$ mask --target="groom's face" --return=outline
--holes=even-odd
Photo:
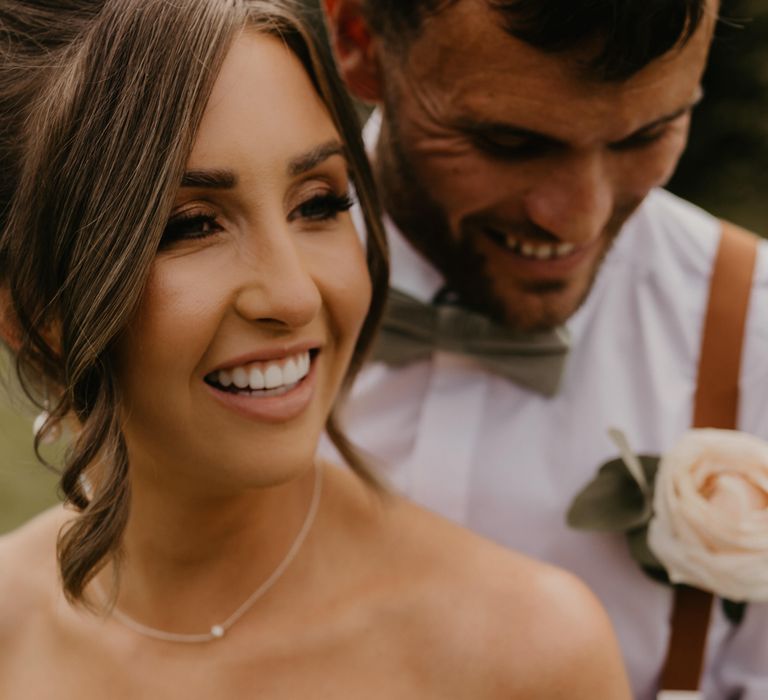
[[[550,327],[566,320],[586,298],[603,258],[626,220],[652,188],[668,181],[686,144],[691,110],[700,97],[700,84],[714,21],[707,16],[690,42],[621,82],[602,81],[585,67],[594,47],[566,53],[545,53],[509,36],[486,0],[461,0],[427,19],[405,53],[378,43],[384,125],[375,164],[388,211],[418,249],[431,259],[468,301],[520,329]]]

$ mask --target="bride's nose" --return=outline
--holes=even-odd
[[[321,294],[306,259],[286,222],[271,222],[268,232],[259,232],[258,246],[242,255],[245,274],[235,296],[234,305],[238,314],[246,320],[278,323],[287,327],[298,328],[310,323],[319,313],[322,303]]]

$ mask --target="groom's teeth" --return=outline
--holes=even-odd
[[[549,260],[563,257],[572,254],[576,247],[573,243],[562,243],[557,245],[551,244],[536,244],[528,242],[519,243],[515,252],[526,258],[541,260]]]
[[[496,242],[501,244],[510,252],[525,258],[540,260],[550,260],[565,257],[573,253],[576,249],[576,245],[570,242],[556,243],[539,243],[521,240],[517,235],[510,233],[505,233],[499,229],[488,227],[486,231]]]
[[[218,381],[222,386],[227,387],[231,386],[233,382],[232,378],[231,373],[226,370],[222,370],[219,372]]]

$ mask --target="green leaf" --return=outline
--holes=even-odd
[[[627,540],[631,556],[641,567],[648,576],[659,583],[667,584],[671,584],[669,578],[663,565],[656,557],[650,549],[647,542],[648,524],[627,532]]]
[[[614,459],[601,466],[595,478],[573,499],[566,517],[569,526],[579,529],[609,532],[626,532],[646,525],[652,515],[652,499],[653,491],[646,495],[632,476],[622,459]],[[649,483],[653,483],[659,461],[659,457],[641,456],[639,458]]]
[[[723,599],[721,602],[723,612],[730,622],[736,625],[740,625],[745,615],[747,606],[746,602],[737,602],[727,599]]]

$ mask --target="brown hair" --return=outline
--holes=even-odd
[[[58,556],[65,594],[73,601],[82,601],[85,585],[109,559],[117,561],[130,503],[127,450],[120,425],[120,388],[115,379],[112,346],[137,309],[209,94],[231,42],[245,26],[281,37],[302,61],[347,145],[351,175],[367,224],[367,262],[373,285],[373,299],[350,366],[345,389],[364,359],[384,303],[387,275],[386,251],[372,179],[360,139],[356,115],[329,62],[299,19],[298,6],[289,0],[185,0],[184,4],[158,0],[59,0],[54,6],[29,0],[6,0],[0,10],[0,259],[0,282],[19,343],[14,345],[17,373],[27,394],[39,405],[44,390],[55,395],[48,427],[73,414],[82,426],[63,464],[60,484],[63,496],[81,512],[59,537]],[[335,424],[333,413],[326,428],[340,451],[363,480],[376,483]],[[104,469],[91,494],[82,486],[86,470],[97,461]]]
[[[579,0],[487,0],[487,7],[496,13],[500,24],[512,36],[542,51],[557,53],[588,46],[595,40],[597,48],[588,65],[596,77],[608,81],[624,81],[661,56],[684,44],[694,35],[706,12],[708,0]],[[458,0],[363,0],[363,5],[373,30],[398,49],[403,49],[410,39],[418,34],[425,19],[438,14],[456,4]]]

